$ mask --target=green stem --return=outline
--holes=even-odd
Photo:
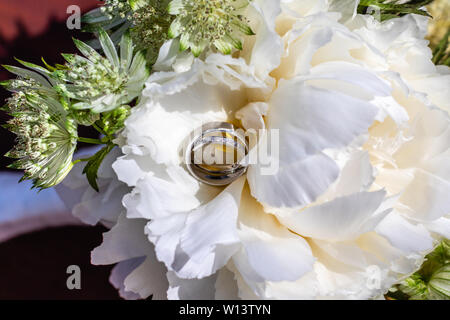
[[[93,123],[92,125],[97,131],[106,136],[108,136],[108,135],[102,128],[97,125],[98,124]]]
[[[86,138],[82,137],[78,137],[78,141],[81,142],[92,144],[95,144],[100,145],[105,144],[105,143],[98,139]]]
[[[76,165],[78,163],[82,162],[86,162],[90,160],[92,158],[88,158],[84,159],[78,159],[72,162],[72,165]]]

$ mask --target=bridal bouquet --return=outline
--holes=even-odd
[[[447,49],[448,33],[431,51],[425,38],[431,15],[424,6],[433,1],[327,0],[106,0],[103,6],[86,14],[82,19],[84,29],[97,35],[89,44],[74,40],[80,54],[63,54],[66,64],[40,66],[18,60],[25,68],[4,66],[18,77],[1,84],[13,93],[4,108],[12,117],[7,127],[17,135],[17,145],[7,156],[18,159],[12,167],[23,170],[36,189],[55,187],[75,216],[88,224],[102,223],[110,229],[92,255],[93,265],[115,264],[110,280],[124,298],[186,299],[450,299],[450,193],[450,60]],[[91,126],[99,132],[98,139],[79,137],[78,127]],[[75,153],[78,142],[91,143],[97,147]]]

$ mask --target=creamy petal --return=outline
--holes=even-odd
[[[298,279],[303,275],[311,270],[314,260],[309,246],[305,239],[291,232],[277,221],[275,217],[264,212],[263,208],[250,195],[248,188],[246,188],[243,194],[239,211],[239,220],[238,224],[240,237],[245,251],[248,264],[259,276],[267,281],[294,281]]]
[[[103,243],[92,251],[91,256],[91,262],[96,265],[104,265],[111,264],[130,259],[145,256],[152,250],[152,246],[147,240],[144,233],[145,221],[141,219],[127,219],[125,214],[121,214],[117,223],[113,228],[104,234],[103,239]]]
[[[351,240],[366,232],[372,231],[385,216],[389,210],[376,211],[380,207],[386,195],[385,191],[379,191],[377,192],[363,192],[344,197],[338,198],[334,200],[323,204],[310,207],[299,212],[295,211],[288,213],[278,215],[279,220],[290,229],[303,236],[330,241],[336,241]]]

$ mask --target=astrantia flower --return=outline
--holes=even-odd
[[[92,48],[86,44],[78,40],[74,40],[77,47],[83,54],[86,58],[76,55],[63,55],[67,62],[67,69],[57,71],[58,78],[68,83],[57,86],[61,94],[78,101],[72,104],[73,108],[82,110],[89,109],[93,112],[98,113],[109,111],[129,103],[139,96],[142,90],[143,85],[148,76],[149,72],[146,66],[146,62],[144,54],[140,51],[133,55],[134,47],[128,34],[123,36],[120,45],[120,56],[119,56],[113,43],[105,31],[100,31],[99,36],[100,43],[107,58],[103,57]]]
[[[129,20],[133,22],[133,26],[131,29],[131,36],[138,50],[147,50],[147,57],[149,62],[153,64],[158,56],[159,50],[162,45],[168,38],[168,32],[170,25],[174,18],[174,17],[167,12],[168,0],[161,1],[159,0],[148,0],[142,1],[142,5],[138,8],[130,15]]]
[[[307,0],[289,1],[254,0],[248,8],[247,17],[257,36],[244,38],[243,50],[234,56],[211,53],[203,60],[190,60],[169,49],[176,41],[163,46],[155,70],[162,70],[149,77],[141,103],[133,109],[118,140],[124,155],[112,165],[119,178],[133,190],[123,198],[124,211],[113,228],[105,234],[103,244],[92,252],[92,262],[96,264],[120,263],[113,270],[111,280],[125,298],[212,299],[365,299],[381,297],[392,286],[418,269],[424,257],[442,237],[450,237],[450,211],[449,138],[450,129],[448,85],[449,68],[433,66],[424,36],[425,17],[407,16],[382,23],[370,17],[357,15],[352,19],[330,10],[328,1]],[[279,169],[270,175],[261,174],[265,163],[250,164],[246,175],[223,188],[209,186],[193,178],[180,161],[180,152],[188,135],[204,123],[225,121],[249,129],[279,129],[279,156],[272,150],[269,159],[279,163]],[[264,145],[263,135],[256,145]],[[173,68],[168,67],[167,61],[174,61]]]
[[[129,3],[129,0],[106,0],[104,6],[100,7],[101,11],[109,15],[111,19],[114,17],[118,16],[122,18],[126,18],[127,14],[131,11],[131,7]]]
[[[40,189],[52,187],[62,181],[73,167],[72,158],[77,142],[77,128],[74,120],[67,117],[68,113],[58,101],[49,96],[44,97],[31,90],[15,92],[12,97],[8,99],[4,110],[13,117],[8,123],[7,128],[17,135],[16,146],[5,156],[20,159],[9,167],[26,170],[22,180],[28,179],[33,181],[33,186]],[[19,80],[34,86],[37,84],[26,80]]]
[[[205,48],[212,44],[221,52],[225,54],[230,54],[233,48],[240,50],[242,49],[241,35],[252,35],[253,32],[242,14],[243,9],[247,7],[250,1],[248,0],[172,0],[169,5],[169,13],[176,16],[176,18],[171,25],[169,31],[169,37],[174,38],[180,36],[180,49],[184,51],[190,48],[192,52],[195,56],[199,56]]]

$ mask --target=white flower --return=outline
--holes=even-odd
[[[177,43],[170,42],[163,46],[155,68],[162,71],[153,74],[148,81],[140,104],[132,111],[122,135],[122,156],[112,165],[119,178],[133,189],[123,200],[126,211],[91,256],[94,264],[118,263],[111,280],[126,298],[147,297],[177,299],[241,298],[246,299],[365,299],[379,297],[398,280],[416,270],[436,239],[449,236],[450,189],[449,150],[450,125],[448,111],[448,69],[433,67],[423,36],[423,18],[409,16],[380,23],[369,17],[357,15],[354,19],[329,10],[327,1],[284,1],[254,0],[249,7],[250,25],[257,35],[245,40],[240,56],[209,55],[204,61],[177,54]],[[246,175],[222,189],[199,183],[179,163],[179,153],[183,140],[200,125],[211,121],[227,121],[253,127],[259,125],[280,131],[280,169],[275,175],[261,175],[260,164],[250,166]]]
[[[94,190],[89,184],[83,172],[85,163],[76,163],[68,176],[61,184],[56,187],[56,191],[64,202],[67,208],[71,211],[73,215],[84,223],[90,225],[95,225],[99,222],[108,227],[114,226],[124,209],[121,203],[121,198],[131,190],[127,185],[118,180],[116,175],[111,167],[113,162],[121,155],[120,149],[116,148],[107,155],[99,168],[98,175],[98,182],[100,193]],[[76,158],[86,158],[93,155],[99,149],[94,147],[77,153]]]

